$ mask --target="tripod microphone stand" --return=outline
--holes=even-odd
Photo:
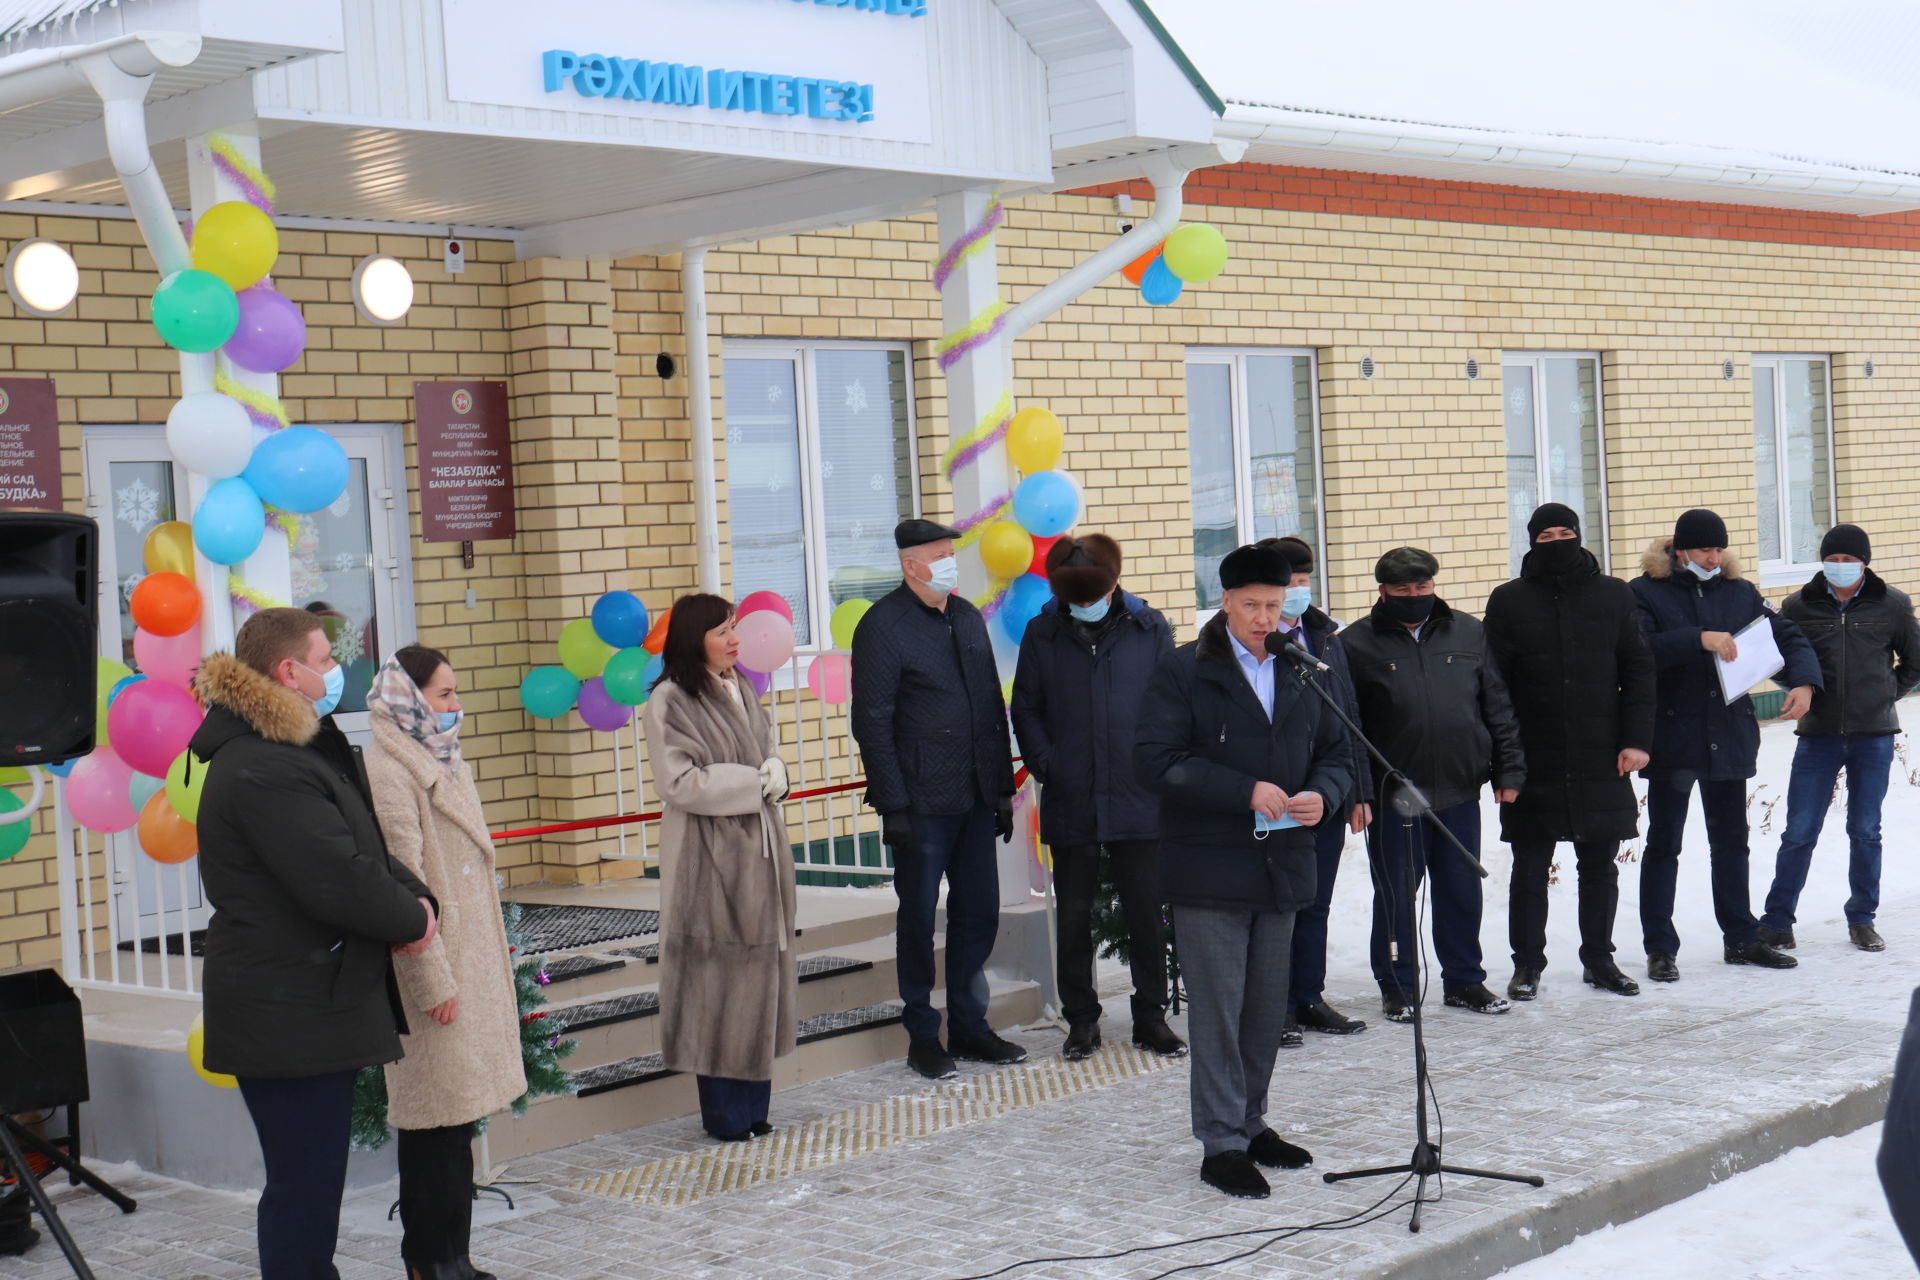
[[[1430,1076],[1424,1033],[1421,993],[1417,987],[1410,995],[1414,1048],[1416,1100],[1414,1149],[1408,1163],[1323,1175],[1326,1184],[1364,1178],[1411,1174],[1417,1178],[1410,1232],[1420,1232],[1422,1207],[1433,1202],[1424,1195],[1428,1179],[1444,1174],[1544,1186],[1544,1179],[1536,1175],[1506,1173],[1443,1163],[1439,1146],[1431,1142],[1428,1112]],[[1488,874],[1485,867],[1441,821],[1422,792],[1376,748],[1336,699],[1313,676],[1313,672],[1331,669],[1308,651],[1273,632],[1267,638],[1268,652],[1290,659],[1301,683],[1313,691],[1383,771],[1382,795],[1391,795],[1393,808],[1409,820],[1423,816],[1484,879]],[[1408,841],[1404,884],[1415,884],[1412,845]]]

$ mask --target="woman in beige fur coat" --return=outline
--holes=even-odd
[[[664,670],[645,703],[646,738],[663,810],[661,845],[662,891],[660,1013],[665,1066],[696,1074],[704,1126],[716,1139],[738,1141],[772,1132],[767,1120],[773,1060],[792,1051],[796,1042],[795,873],[779,805],[789,788],[766,709],[734,671],[738,652],[731,605],[714,595],[689,595],[674,604],[662,653]]]
[[[493,1280],[468,1261],[473,1169],[471,1149],[474,1122],[509,1105],[526,1090],[518,1028],[518,1010],[495,875],[493,849],[477,790],[459,749],[460,708],[455,673],[444,653],[416,645],[401,649],[381,668],[367,700],[373,739],[367,759],[379,822],[391,853],[424,881],[440,903],[440,931],[422,954],[396,957],[395,968],[411,1034],[402,1036],[405,1058],[386,1067],[390,1121],[399,1132],[400,1210],[404,1228],[402,1252],[410,1280]]]

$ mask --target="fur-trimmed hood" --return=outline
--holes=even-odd
[[[311,744],[321,726],[310,702],[298,692],[277,683],[249,667],[230,654],[222,652],[209,656],[200,666],[193,682],[193,693],[210,710],[221,707],[268,741],[303,747]],[[217,749],[218,743],[208,744]]]
[[[1677,569],[1672,546],[1673,539],[1670,535],[1652,542],[1643,554],[1642,567],[1645,576],[1657,580],[1669,579]],[[1740,580],[1742,576],[1740,564],[1737,556],[1729,550],[1723,550],[1721,565],[1721,577],[1726,580]]]

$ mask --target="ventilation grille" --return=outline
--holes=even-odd
[[[1372,355],[1365,355],[1360,362],[1360,375],[1365,380],[1371,380],[1377,372],[1377,367]]]

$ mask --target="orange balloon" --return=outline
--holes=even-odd
[[[1137,287],[1140,283],[1145,273],[1155,259],[1161,255],[1164,247],[1164,240],[1146,253],[1129,263],[1122,271],[1122,276]]]
[[[663,650],[668,626],[670,621],[671,609],[660,615],[654,622],[647,635],[642,642],[641,647],[650,654],[659,655]]]
[[[155,861],[164,864],[183,863],[198,853],[197,829],[174,810],[163,788],[148,799],[141,812],[137,825],[138,841],[143,851]]]
[[[199,620],[201,603],[199,591],[191,580],[177,573],[163,572],[146,575],[135,587],[128,605],[136,626],[156,636],[167,637],[183,634]]]

